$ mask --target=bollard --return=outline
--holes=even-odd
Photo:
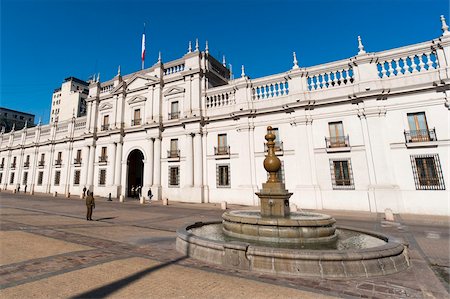
[[[394,215],[391,209],[387,208],[389,209],[385,209],[385,220],[388,221],[394,222]]]
[[[14,189],[13,192],[14,194],[17,193],[17,189]]]
[[[112,201],[111,197],[111,193],[109,193],[108,200],[108,201]]]
[[[70,192],[67,192],[66,197],[66,198],[70,198]]]
[[[222,210],[226,210],[227,208],[227,203],[228,202],[225,201],[221,202],[221,208]]]
[[[79,195],[80,199],[83,199],[84,198],[83,194],[81,194]]]
[[[168,198],[163,198],[162,202],[163,200],[163,205],[168,205],[169,203],[168,202]]]
[[[142,196],[140,196],[140,204],[144,204],[144,197]]]
[[[33,188],[30,192],[30,195],[34,195],[34,191]]]
[[[120,202],[124,202],[124,196],[122,195],[120,195],[119,200]]]
[[[57,197],[58,194],[57,191],[54,191],[53,197]]]

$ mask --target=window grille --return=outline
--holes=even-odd
[[[43,181],[43,171],[39,171],[41,172],[38,172],[38,176],[37,185],[40,186],[42,185]]]
[[[415,183],[416,190],[445,190],[445,185],[442,171],[438,154],[427,154],[423,155],[410,155],[411,162]]]
[[[54,184],[55,186],[59,186],[60,182],[61,171],[55,171]]]
[[[28,176],[28,172],[24,172],[23,177],[23,179],[22,184],[25,185],[27,184]]]
[[[338,190],[354,190],[354,183],[352,170],[351,163],[351,159],[330,159],[330,169],[331,173],[332,185],[333,189]]]
[[[99,174],[99,184],[100,186],[104,186],[106,183],[106,169],[100,169]]]
[[[13,184],[14,182],[15,173],[13,171],[10,176],[10,184]]]
[[[169,187],[179,187],[179,166],[169,166]]]
[[[74,175],[74,185],[79,185],[80,183],[80,179],[81,171],[79,170],[75,170]]]
[[[219,187],[230,187],[231,185],[230,168],[229,164],[220,164],[216,165],[216,186]]]

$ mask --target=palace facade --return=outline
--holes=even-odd
[[[375,53],[366,52],[359,38],[358,54],[347,59],[310,67],[300,67],[294,54],[293,68],[283,73],[255,79],[247,77],[243,66],[239,78],[233,79],[227,66],[210,55],[208,45],[203,51],[197,46],[177,60],[163,63],[160,58],[152,67],[124,76],[119,73],[110,80],[102,82],[97,78],[87,82],[70,77],[56,90],[52,100],[53,117],[50,124],[0,134],[0,183],[3,189],[18,189],[36,192],[80,195],[84,186],[99,196],[111,196],[126,200],[134,186],[141,186],[143,197],[151,189],[155,199],[167,198],[174,201],[219,203],[225,201],[232,204],[259,205],[256,193],[268,177],[262,165],[266,150],[264,137],[268,124],[274,128],[276,136],[276,152],[283,164],[278,176],[293,194],[290,202],[304,209],[339,209],[380,212],[388,208],[397,213],[449,215],[449,182],[450,33],[442,17],[442,36],[430,41]]]

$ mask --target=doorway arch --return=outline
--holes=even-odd
[[[132,198],[132,187],[143,186],[144,162],[143,163],[144,157],[142,151],[138,149],[134,149],[129,153],[127,161],[127,196]]]

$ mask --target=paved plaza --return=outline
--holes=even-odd
[[[137,201],[110,202],[103,198],[97,198],[92,221],[86,221],[86,205],[78,197],[66,198],[39,194],[32,196],[1,191],[0,196],[1,213],[0,298],[210,298],[390,298],[449,298],[449,271],[450,264],[449,217],[405,215],[395,215],[395,222],[384,222],[384,215],[362,212],[322,211],[336,218],[338,225],[352,226],[376,231],[408,241],[410,249],[411,267],[403,272],[382,277],[353,279],[289,278],[238,271],[204,263],[182,255],[175,250],[176,229],[187,223],[222,219],[220,204],[191,204],[170,202],[166,207],[160,201],[142,205]],[[249,208],[242,206],[228,206],[232,209]]]

